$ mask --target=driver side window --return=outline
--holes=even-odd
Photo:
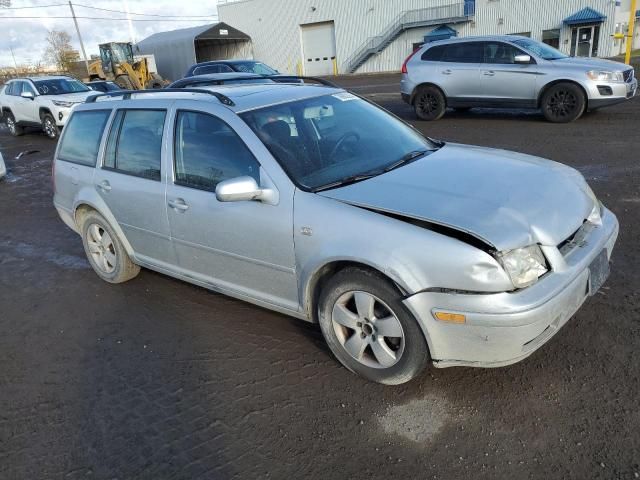
[[[218,183],[225,180],[241,176],[250,176],[260,183],[259,164],[248,148],[236,133],[224,122],[218,118],[206,113],[189,111],[179,111],[176,119],[174,143],[174,156],[175,184],[192,188],[210,191],[214,191]]]

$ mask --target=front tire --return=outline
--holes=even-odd
[[[407,382],[419,374],[425,367],[429,359],[428,346],[418,323],[402,302],[401,295],[395,286],[380,274],[366,269],[354,267],[341,270],[329,280],[321,292],[318,308],[319,322],[326,342],[337,359],[348,369],[372,381],[384,384],[395,385]]]
[[[43,115],[41,120],[42,122],[42,128],[43,132],[47,135],[47,137],[53,140],[57,140],[59,136],[59,130],[56,124],[54,117],[49,113]]]
[[[541,107],[544,115],[547,120],[554,123],[569,123],[574,121],[580,117],[585,110],[586,104],[586,99],[584,93],[580,87],[571,83],[564,82],[553,85],[545,91],[541,101]]]
[[[121,283],[131,279],[138,275],[140,267],[132,262],[117,235],[105,219],[96,212],[90,212],[84,218],[81,229],[84,249],[90,264],[98,276],[109,283]]]
[[[5,121],[11,135],[15,137],[20,136],[24,134],[24,128],[17,125],[15,118],[13,114],[8,111],[5,115],[6,118]]]
[[[416,114],[419,119],[429,121],[434,121],[440,119],[444,114],[446,110],[446,98],[440,89],[434,86],[425,86],[420,87],[413,100],[414,109]]]

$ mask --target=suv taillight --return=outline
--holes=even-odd
[[[407,64],[409,61],[420,49],[416,49],[418,50],[413,51],[404,61],[402,65],[401,72],[401,73],[406,74],[408,73],[407,68]]]

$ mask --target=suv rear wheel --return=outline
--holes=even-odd
[[[586,98],[581,88],[574,84],[566,82],[556,84],[547,89],[543,95],[541,102],[541,108],[546,119],[551,122],[558,123],[567,123],[572,122],[579,118],[584,112],[586,105]]]
[[[419,374],[425,367],[429,358],[427,343],[416,320],[403,304],[401,296],[395,286],[380,274],[361,268],[345,268],[337,273],[324,287],[319,299],[319,321],[325,340],[335,356],[346,368],[370,380],[380,383],[393,385],[407,382]]]
[[[19,136],[24,134],[24,128],[17,125],[15,118],[11,112],[5,112],[5,121],[11,135],[14,136]]]
[[[414,98],[413,103],[415,112],[419,119],[424,120],[431,121],[440,119],[444,114],[446,110],[446,99],[441,90],[434,86],[424,86],[419,88]]]
[[[110,283],[121,283],[131,279],[138,275],[140,267],[132,262],[117,235],[103,217],[93,210],[84,217],[82,227],[82,236],[84,249],[91,266],[99,277]]]
[[[56,124],[54,117],[49,113],[45,113],[41,118],[42,124],[42,128],[45,134],[51,139],[56,140],[59,135],[59,130]]]

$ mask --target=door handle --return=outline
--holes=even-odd
[[[495,74],[495,72],[493,71],[485,71],[484,70],[483,75],[488,76],[494,76]]]
[[[446,75],[450,75],[452,74],[452,70],[448,69],[442,71],[442,74]]]
[[[182,198],[178,198],[178,199],[168,201],[168,205],[175,210],[181,212],[187,211],[189,207],[186,203]]]
[[[112,188],[110,184],[107,180],[104,180],[98,184],[97,183],[97,187],[106,193],[107,192],[111,191]]]

